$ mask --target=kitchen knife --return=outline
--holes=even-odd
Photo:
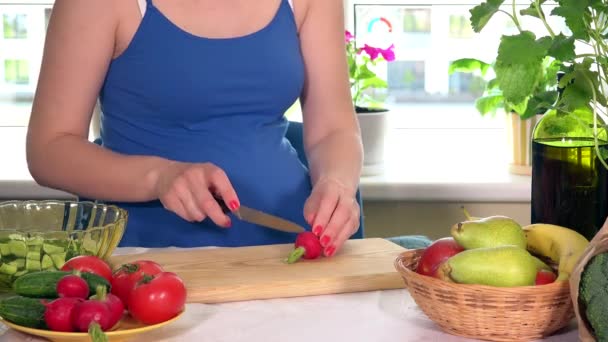
[[[239,209],[232,214],[236,215],[241,220],[268,228],[286,232],[298,233],[306,231],[305,229],[299,225],[295,223],[271,214],[242,205],[240,205]],[[216,196],[214,196],[224,213],[231,213],[231,211],[222,199]]]

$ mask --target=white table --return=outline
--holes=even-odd
[[[145,334],[132,341],[137,342],[164,341],[245,342],[335,342],[343,340],[348,342],[437,341],[445,342],[472,341],[444,333],[420,310],[406,290],[386,290],[346,294],[249,301],[218,304],[188,304],[184,315],[177,321],[156,331]],[[576,341],[578,337],[576,325],[572,324],[567,329],[546,339],[551,342],[567,342]],[[0,341],[42,341],[16,332],[1,325]],[[143,253],[147,249],[118,249],[117,254]]]

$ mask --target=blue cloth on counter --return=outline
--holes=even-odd
[[[416,249],[425,248],[429,246],[432,242],[432,240],[425,236],[419,235],[405,235],[403,236],[390,237],[386,239],[405,248],[410,249]]]

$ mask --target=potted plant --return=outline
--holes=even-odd
[[[496,74],[494,85],[500,89],[503,103],[519,113],[525,113],[537,106],[533,100],[536,90],[543,81],[546,59],[553,59],[564,75],[559,82],[559,87],[563,89],[561,98],[548,108],[559,108],[566,113],[582,106],[588,107],[596,117],[600,113],[606,113],[606,83],[608,71],[608,45],[605,40],[608,29],[608,6],[605,2],[597,0],[530,0],[527,8],[517,11],[515,0],[510,1],[510,10],[506,11],[501,8],[506,0],[487,0],[473,7],[470,11],[470,20],[473,30],[478,33],[498,14],[510,16],[519,33],[512,35],[502,35],[493,67]],[[520,20],[522,16],[533,17],[540,21],[547,30],[547,35],[540,37],[522,27]],[[566,31],[558,32],[552,28],[547,19],[552,15],[563,19],[567,27]],[[581,48],[587,51],[581,52]]]
[[[556,102],[558,96],[557,85],[557,74],[561,65],[561,61],[548,57],[544,59],[539,80],[530,95],[525,108],[513,105],[505,100],[504,95],[496,78],[496,73],[494,69],[495,62],[491,64],[475,58],[464,58],[453,61],[450,65],[449,74],[456,72],[473,73],[478,75],[487,80],[483,94],[475,100],[475,106],[481,115],[494,115],[498,112],[505,113],[507,132],[507,139],[510,152],[510,172],[517,174],[531,175],[531,139],[532,131],[542,114]]]
[[[353,103],[361,129],[364,152],[364,160],[362,174],[364,176],[377,174],[382,171],[384,162],[384,145],[387,128],[388,115],[389,109],[385,106],[383,101],[377,93],[378,90],[387,88],[387,82],[376,74],[374,70],[378,63],[389,62],[395,60],[394,44],[386,49],[374,47],[366,44],[362,47],[356,47],[355,38],[349,31],[345,31],[345,41]]]

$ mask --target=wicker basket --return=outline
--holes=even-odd
[[[443,330],[451,334],[466,337],[494,341],[511,341],[540,339],[553,333],[569,324],[574,316],[573,306],[571,301],[568,282],[558,282],[541,286],[503,287],[457,284],[418,274],[415,270],[423,249],[405,251],[395,261],[395,267],[401,275],[409,292],[422,311]]]

